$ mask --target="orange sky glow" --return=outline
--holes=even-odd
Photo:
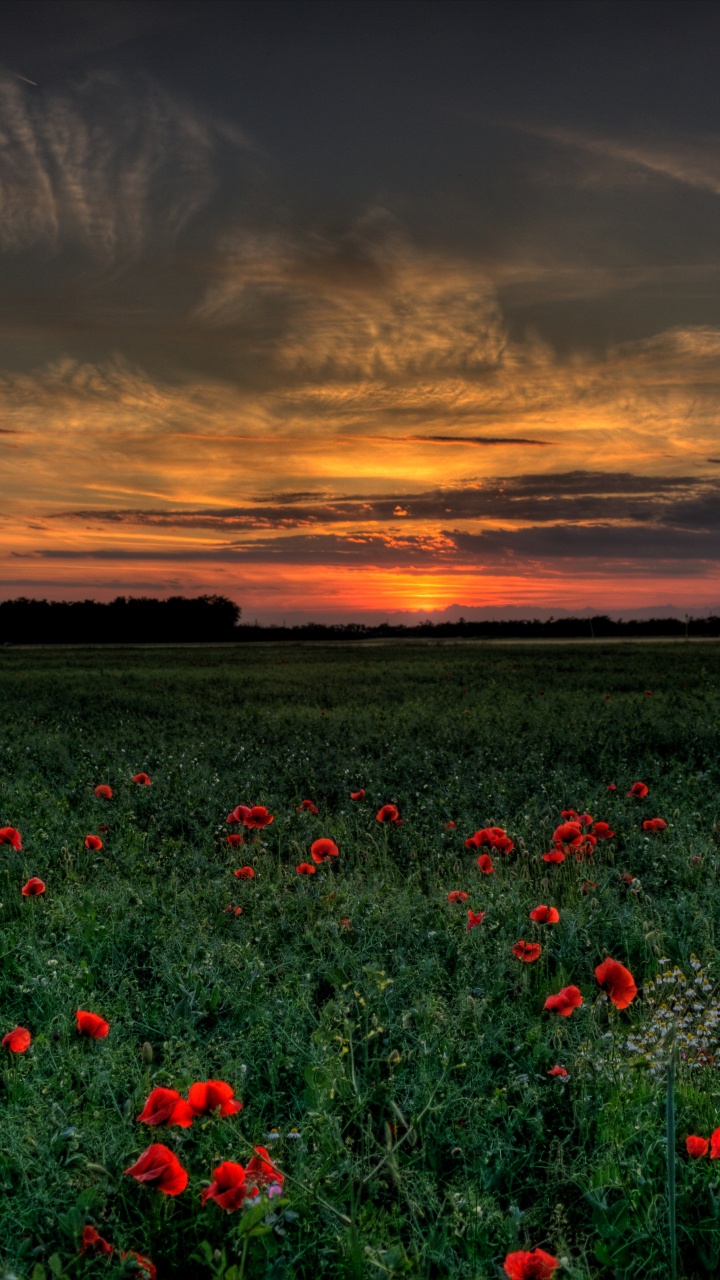
[[[222,593],[238,601],[247,620],[325,620],[496,609],[625,612],[673,606],[691,613],[720,612],[720,284],[714,248],[718,192],[711,135],[620,127],[597,87],[594,118],[579,124],[570,98],[550,124],[508,110],[506,123],[457,111],[449,122],[437,106],[425,122],[427,152],[414,156],[406,139],[388,171],[384,129],[377,125],[350,197],[340,200],[339,153],[310,128],[294,153],[283,152],[283,132],[295,108],[273,70],[262,117],[250,100],[195,101],[206,90],[182,62],[189,26],[175,52],[189,91],[180,93],[166,64],[135,78],[89,42],[81,75],[59,64],[38,86],[0,72],[0,100],[7,137],[0,158],[6,214],[0,230],[0,263],[7,281],[0,309],[0,455],[5,499],[0,517],[0,594],[105,599],[124,594]],[[448,137],[432,143],[440,119]]]

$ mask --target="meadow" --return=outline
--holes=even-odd
[[[292,1280],[402,1276],[496,1280],[509,1253],[541,1249],[558,1261],[555,1278],[640,1280],[678,1276],[709,1277],[720,1269],[720,1159],[685,1142],[720,1130],[720,937],[720,646],[714,643],[491,646],[412,642],[391,644],[142,649],[1,650],[0,654],[0,826],[19,830],[22,848],[0,844],[0,1039],[21,1026],[33,1037],[26,1051],[2,1048],[0,1088],[0,1275],[25,1279],[133,1276],[175,1277]],[[243,1109],[225,1115],[207,1105],[187,1125],[138,1122],[151,1091],[162,1087],[186,1099],[193,1084],[225,1081]],[[231,1210],[215,1198],[219,1164],[247,1165],[259,1145],[277,1168]],[[156,1142],[188,1172],[187,1187],[175,1195],[125,1172]],[[628,967],[639,991],[626,1008],[617,1008],[594,974],[607,956]],[[609,826],[613,836],[559,846],[553,836],[568,810]],[[237,805],[265,806],[274,820],[257,828],[226,820]],[[583,1002],[562,1017],[544,1002],[567,986],[578,987]],[[100,1039],[78,1031],[77,1010],[94,1012],[110,1026]],[[492,826],[506,830],[512,851],[466,839]],[[315,864],[310,846],[327,837],[339,853]],[[529,919],[538,904],[558,908],[555,925]],[[396,805],[401,824],[376,818],[384,805]],[[23,897],[21,887],[37,876],[45,892]],[[512,949],[520,941],[541,945],[520,958]],[[642,780],[647,796],[627,795]]]

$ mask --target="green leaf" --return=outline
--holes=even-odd
[[[58,1277],[63,1277],[63,1266],[60,1257],[56,1252],[48,1258],[48,1265],[53,1276]]]

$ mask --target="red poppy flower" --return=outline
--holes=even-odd
[[[645,783],[640,781],[636,781],[632,785],[626,796],[642,799],[648,795],[649,789]]]
[[[249,880],[255,877],[255,871],[251,866],[247,865],[234,870],[234,876],[239,879],[245,880]]]
[[[77,1010],[76,1015],[77,1029],[80,1034],[84,1034],[93,1039],[99,1039],[107,1037],[109,1030],[109,1024],[101,1017],[95,1013],[81,1010]]]
[[[312,863],[302,862],[295,868],[298,875],[312,875],[316,873],[316,868]]]
[[[149,1183],[165,1194],[176,1196],[186,1189],[188,1181],[188,1173],[181,1165],[176,1155],[164,1144],[151,1144],[140,1156],[137,1161],[123,1172],[141,1183]]]
[[[542,859],[546,862],[559,864],[565,861],[565,855],[562,849],[556,847],[542,855]]]
[[[536,943],[528,943],[521,939],[512,948],[512,952],[517,958],[526,963],[532,963],[538,960],[542,952],[542,948],[540,944]]]
[[[245,839],[243,835],[238,833],[232,833],[227,836],[227,842],[228,846],[235,848],[245,843]]]
[[[707,1155],[711,1140],[694,1135],[689,1135],[686,1140],[686,1148],[689,1156],[696,1159]]]
[[[467,901],[469,897],[468,893],[460,890],[449,891],[447,898],[448,903],[461,903]]]
[[[477,860],[477,864],[480,870],[483,874],[490,874],[494,872],[494,868],[490,856],[486,854],[481,854]]]
[[[606,789],[609,791],[616,791],[617,789],[617,785],[613,783],[609,783],[611,784],[608,784]]]
[[[525,1251],[514,1252],[507,1255],[503,1264],[506,1275],[512,1280],[551,1280],[559,1265],[559,1260],[541,1249],[536,1249],[531,1252]]]
[[[529,918],[538,923],[554,924],[559,922],[559,911],[554,907],[550,907],[540,904],[529,913]]]
[[[5,1035],[2,1040],[2,1045],[7,1048],[10,1052],[17,1053],[22,1053],[26,1052],[30,1045],[32,1040],[31,1033],[24,1027],[18,1026]]]
[[[198,1116],[204,1114],[211,1115],[219,1109],[220,1115],[224,1117],[239,1112],[242,1108],[243,1104],[233,1096],[234,1092],[233,1087],[223,1081],[213,1080],[195,1083],[188,1090],[188,1102],[194,1115]]]
[[[583,896],[587,896],[589,892],[597,887],[597,883],[585,880],[582,887],[581,892]]]
[[[645,689],[645,696],[654,696],[653,691],[649,689]]]
[[[380,809],[376,815],[376,820],[384,823],[391,822],[396,823],[399,819],[399,809],[393,804],[385,804]]]
[[[470,909],[467,910],[467,922],[466,931],[469,931],[480,925],[486,913],[484,912],[474,912]]]
[[[152,1126],[161,1124],[176,1125],[182,1127],[190,1127],[193,1119],[193,1112],[189,1102],[184,1101],[176,1090],[158,1086],[152,1090],[147,1099],[142,1112],[137,1118],[138,1121]]]
[[[92,834],[88,834],[85,838],[84,844],[87,849],[93,851],[97,851],[103,848],[103,841],[96,835]]]
[[[24,884],[21,890],[21,894],[26,897],[43,895],[46,890],[45,884],[39,877],[32,877]]]
[[[245,1172],[248,1182],[262,1188],[273,1185],[282,1187],[284,1182],[284,1176],[273,1163],[266,1148],[262,1146],[258,1146],[253,1149],[255,1153],[251,1158],[246,1168]]]
[[[567,1069],[559,1065],[557,1065],[548,1071],[547,1075],[554,1077],[566,1078],[568,1075]]]
[[[618,961],[608,958],[600,965],[595,968],[595,975],[599,984],[608,995],[613,1004],[620,1010],[627,1008],[634,999],[637,993],[637,988],[631,972]]]
[[[251,809],[249,806],[239,805],[227,816],[226,823],[241,823],[247,826],[247,821],[250,817],[251,813]]]
[[[339,851],[335,842],[328,838],[321,838],[313,842],[310,851],[314,863],[319,864],[330,860],[339,856]]]
[[[594,823],[592,830],[592,835],[597,839],[611,839],[615,834],[607,822],[599,821]]]
[[[580,816],[578,812],[573,809],[569,809],[561,811],[561,817],[566,820],[576,822],[580,821]]]
[[[667,828],[667,822],[661,818],[656,817],[651,819],[644,820],[642,824],[642,829],[649,832],[656,833]]]
[[[445,825],[445,830],[452,830],[456,829],[457,825],[454,821],[450,820]]]
[[[249,817],[244,820],[244,825],[251,829],[256,828],[263,828],[274,821],[274,815],[271,815],[265,806],[253,806],[250,810]]]
[[[0,844],[6,844],[12,846],[17,852],[22,850],[21,836],[19,831],[13,827],[4,827],[0,829]]]
[[[243,912],[243,908],[239,906],[235,906],[233,910],[233,914],[237,917],[239,917]]]
[[[574,852],[576,861],[579,862],[591,859],[597,842],[593,835],[588,833],[584,835],[582,839],[578,844],[570,846]]]
[[[208,1199],[213,1199],[222,1209],[231,1212],[241,1209],[251,1193],[246,1180],[246,1171],[241,1165],[231,1161],[227,1161],[218,1166],[213,1172],[213,1180],[210,1186],[203,1190],[201,1197],[201,1203],[206,1203]]]
[[[340,923],[342,927],[351,932],[352,927],[350,918],[342,917]]]
[[[574,846],[579,845],[583,838],[582,828],[579,821],[569,821],[559,825],[554,831],[552,839],[554,844]]]
[[[499,852],[506,855],[510,854],[515,848],[514,842],[506,835],[504,835],[495,837],[494,848]]]
[[[306,799],[301,802],[301,804],[295,808],[297,812],[308,812],[317,815],[318,813],[318,808],[310,799]]]
[[[141,1255],[135,1251],[123,1251],[120,1256],[123,1261],[130,1259],[134,1260],[136,1274],[139,1280],[153,1280],[157,1280],[157,1271],[155,1266],[151,1260]]]
[[[147,786],[151,786],[151,780],[148,774],[144,772],[140,772],[133,776],[132,781],[137,784]]]
[[[558,993],[548,996],[544,1004],[544,1008],[561,1016],[566,1017],[570,1016],[574,1010],[582,1005],[583,999],[580,990],[574,985],[570,985],[561,989]]]
[[[720,1127],[711,1134],[710,1141],[710,1158],[715,1159],[720,1158]]]
[[[362,787],[358,790],[350,793],[350,798],[357,801],[362,801],[365,797],[365,791]]]
[[[113,1246],[102,1237],[94,1227],[90,1225],[86,1225],[83,1229],[79,1254],[83,1255],[90,1250],[94,1253],[100,1255],[111,1255],[113,1252]]]
[[[105,784],[100,784],[94,788],[94,795],[99,798],[109,799],[113,798],[113,793],[111,788]]]

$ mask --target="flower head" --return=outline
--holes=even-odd
[[[575,1009],[582,1005],[583,999],[580,990],[574,985],[570,985],[561,989],[558,993],[548,996],[543,1007],[550,1012],[554,1012],[563,1017],[569,1017]]]
[[[193,1114],[197,1116],[205,1114],[210,1116],[219,1110],[219,1114],[224,1117],[239,1112],[244,1104],[235,1098],[233,1087],[222,1081],[210,1080],[206,1082],[193,1083],[188,1092],[188,1102]]]
[[[583,838],[582,824],[578,821],[568,821],[561,824],[555,829],[552,839],[555,845],[575,846],[580,844]]]
[[[479,926],[484,918],[485,912],[475,912],[468,908],[467,913],[467,922],[466,931],[469,931]]]
[[[107,1037],[109,1030],[109,1023],[95,1013],[81,1010],[76,1010],[76,1017],[77,1029],[80,1034],[84,1034],[93,1039],[99,1039]]]
[[[597,839],[611,839],[615,833],[610,827],[608,823],[603,821],[596,821],[592,828],[592,835]]]
[[[46,885],[39,877],[32,877],[24,884],[21,890],[22,896],[27,897],[38,896],[44,894],[46,890]]]
[[[316,872],[316,867],[312,863],[302,862],[295,868],[298,875],[314,875]]]
[[[631,972],[618,961],[609,958],[595,968],[595,975],[599,984],[608,995],[613,1004],[620,1010],[627,1008],[634,999],[637,993],[637,988]]]
[[[308,812],[317,815],[319,810],[312,800],[306,799],[301,802],[301,804],[295,808],[297,812]]]
[[[261,1188],[277,1185],[281,1188],[284,1182],[284,1176],[271,1161],[267,1149],[263,1146],[257,1146],[246,1168],[246,1177],[249,1182]]]
[[[537,923],[542,923],[553,924],[558,923],[560,918],[558,910],[554,907],[550,907],[540,904],[529,913],[529,918]]]
[[[85,837],[84,844],[87,849],[93,851],[100,851],[103,847],[103,843],[99,836],[93,834],[89,834]]]
[[[565,855],[561,848],[556,847],[542,855],[542,860],[549,863],[559,864],[565,861]]]
[[[562,1078],[566,1078],[568,1075],[567,1069],[561,1065],[556,1065],[546,1073],[550,1076]]]
[[[239,805],[227,816],[226,823],[241,823],[247,826],[247,820],[251,814],[251,807],[243,805]]]
[[[251,1193],[246,1178],[246,1169],[238,1163],[227,1161],[218,1166],[213,1172],[213,1182],[202,1192],[201,1201],[204,1205],[208,1199],[212,1199],[223,1209],[230,1212],[240,1210]]]
[[[710,1140],[696,1135],[691,1135],[686,1138],[686,1148],[689,1156],[696,1159],[706,1155],[710,1145]]]
[[[710,1158],[715,1159],[720,1158],[720,1127],[711,1134],[710,1141]]]
[[[113,1246],[102,1237],[94,1227],[90,1225],[86,1225],[83,1229],[79,1254],[83,1255],[90,1251],[98,1255],[111,1255],[113,1252]]]
[[[238,833],[232,833],[227,836],[227,844],[231,847],[237,847],[245,843],[245,839],[243,835]]]
[[[667,828],[667,822],[661,818],[658,817],[644,820],[642,824],[642,830],[653,833],[657,833]]]
[[[453,890],[448,893],[447,900],[449,903],[456,904],[464,902],[469,899],[469,895],[465,891],[459,890]]]
[[[271,815],[265,806],[253,806],[250,810],[249,817],[243,820],[245,826],[251,829],[255,828],[260,829],[268,825],[274,821],[274,815]]]
[[[140,772],[133,776],[132,781],[137,784],[147,786],[151,786],[151,780],[148,774],[144,772]]]
[[[384,804],[379,810],[376,815],[376,820],[383,823],[398,823],[400,820],[399,815],[399,811],[396,805],[392,804]]]
[[[2,827],[0,830],[0,844],[5,844],[11,846],[17,851],[22,851],[22,845],[20,832],[15,827]]]
[[[649,789],[645,783],[640,781],[635,781],[626,795],[629,797],[635,797],[639,799],[643,799],[648,795]]]
[[[135,1163],[123,1172],[141,1183],[149,1183],[165,1194],[176,1196],[186,1189],[188,1179],[188,1175],[175,1154],[164,1144],[151,1144],[140,1156]]]
[[[611,783],[607,785],[607,791],[612,792],[617,790],[617,786],[615,783]]]
[[[161,1124],[176,1125],[186,1128],[191,1126],[194,1114],[190,1104],[182,1099],[176,1090],[158,1086],[152,1090],[147,1099],[142,1112],[137,1118],[138,1121],[152,1126]]]
[[[490,857],[488,854],[481,854],[477,860],[477,864],[480,870],[483,874],[491,874],[495,870]]]
[[[235,870],[234,873],[235,878],[243,880],[249,880],[255,878],[255,872],[252,866],[247,865]]]
[[[113,798],[113,793],[111,788],[105,784],[100,784],[94,788],[94,795],[98,798],[109,799]]]
[[[328,838],[320,838],[312,843],[310,851],[314,863],[319,864],[328,861],[339,856],[339,851],[335,842]]]
[[[350,798],[356,801],[362,801],[365,797],[365,791],[362,787],[356,791],[350,792]]]
[[[5,1035],[2,1040],[2,1045],[13,1053],[25,1053],[29,1047],[32,1040],[31,1033],[24,1027],[17,1026],[10,1032]]]
[[[560,1263],[558,1259],[540,1249],[536,1249],[531,1252],[521,1251],[510,1253],[506,1256],[504,1263],[504,1269],[509,1280],[551,1280]]]
[[[542,952],[542,946],[538,943],[530,943],[521,939],[513,945],[512,952],[517,958],[526,963],[532,963],[538,960]]]

